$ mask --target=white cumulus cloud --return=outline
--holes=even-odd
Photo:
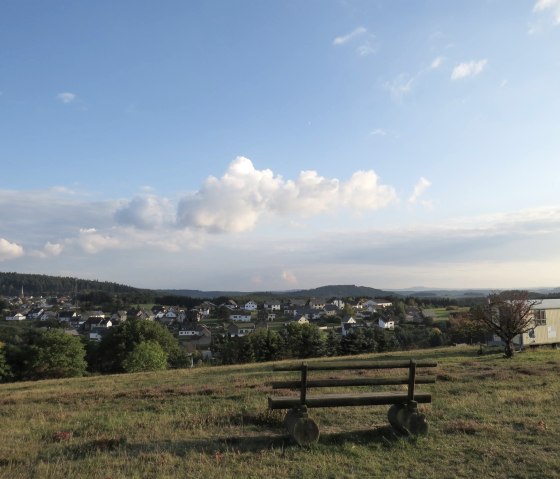
[[[288,284],[292,286],[297,285],[298,281],[296,275],[292,272],[288,270],[284,270],[281,275],[282,280]]]
[[[106,249],[113,249],[120,246],[120,242],[118,238],[106,234],[100,233],[94,228],[90,228],[88,229],[81,229],[78,238],[75,240],[70,240],[71,242],[76,241],[79,245],[86,253],[93,254],[97,253]]]
[[[392,99],[397,102],[402,101],[404,97],[412,92],[413,87],[416,77],[411,77],[405,74],[401,74],[391,82],[386,83],[385,86],[388,89]]]
[[[154,195],[150,194],[135,197],[121,206],[115,213],[115,218],[119,224],[133,226],[140,229],[153,229],[173,221],[173,216],[172,205],[167,199],[158,197]]]
[[[454,68],[451,75],[451,80],[459,80],[465,78],[479,75],[485,68],[488,62],[485,58],[482,60],[466,62],[461,63]]]
[[[76,98],[76,94],[69,92],[62,92],[57,95],[57,98],[63,103],[68,104],[73,102]]]
[[[15,243],[10,242],[4,238],[0,238],[0,261],[8,260],[17,258],[23,256],[24,252],[23,247]]]
[[[421,195],[431,186],[431,182],[427,179],[423,177],[421,177],[418,181],[415,186],[412,194],[409,198],[408,201],[413,204],[417,202]]]
[[[351,32],[345,35],[336,37],[333,41],[333,45],[342,45],[347,43],[353,39],[366,33],[367,33],[367,29],[361,26],[355,29]]]
[[[64,245],[60,243],[52,243],[47,241],[43,249],[39,250],[34,250],[29,253],[32,257],[45,258],[52,257],[60,255],[64,249]]]
[[[552,14],[553,20],[554,25],[560,25],[560,0],[538,0],[533,7],[533,11],[538,13],[548,11]]]
[[[440,56],[438,56],[432,61],[431,66],[432,69],[437,69],[443,64],[444,58]]]
[[[241,232],[253,229],[261,217],[268,214],[273,214],[282,216],[297,215],[304,217],[337,210],[343,208],[351,208],[357,210],[372,210],[385,207],[397,198],[393,187],[380,184],[378,176],[372,171],[356,171],[349,180],[345,182],[335,178],[325,178],[313,170],[300,172],[296,180],[287,180],[267,169],[258,171],[247,157],[238,157],[230,165],[227,171],[221,178],[209,177],[204,183],[200,190],[182,199],[179,203],[177,213],[177,222],[179,226],[197,228],[212,232]]]

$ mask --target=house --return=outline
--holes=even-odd
[[[276,318],[276,313],[268,313],[267,316],[267,321],[274,321]]]
[[[44,311],[44,309],[42,308],[32,308],[29,312],[27,316],[28,319],[32,319],[34,320],[38,319],[43,315]]]
[[[382,299],[376,299],[374,300],[376,303],[378,308],[386,308],[392,306],[392,302]]]
[[[209,329],[205,326],[198,323],[192,323],[184,325],[178,332],[179,337],[188,338],[193,338],[211,335]]]
[[[324,315],[328,317],[332,317],[336,316],[339,311],[339,309],[336,305],[332,304],[327,304],[323,309]]]
[[[107,328],[101,327],[95,327],[90,330],[90,331],[88,336],[90,340],[95,341],[101,341],[104,336],[109,332]]]
[[[325,306],[326,304],[324,300],[318,299],[310,299],[308,304],[309,306],[309,308],[313,309],[322,310]]]
[[[295,306],[291,306],[285,306],[284,309],[284,315],[287,316],[294,316],[296,313],[298,308]]]
[[[155,319],[155,316],[151,311],[142,309],[137,315],[137,319],[139,320],[143,320],[152,321]]]
[[[201,317],[209,317],[212,310],[213,310],[217,307],[214,304],[208,301],[204,301],[204,302],[197,306],[192,309],[200,313]]]
[[[174,310],[175,309],[169,309],[169,310],[165,312],[161,312],[156,315],[156,317],[161,324],[165,325],[169,325],[179,320],[179,312]]]
[[[377,303],[373,300],[369,299],[362,302],[362,308],[367,311],[371,313],[376,312],[377,308],[379,307]]]
[[[341,299],[333,299],[330,304],[331,304],[335,306],[339,309],[343,309],[345,305],[345,302]]]
[[[220,303],[219,307],[225,306],[227,308],[231,310],[239,309],[237,304],[234,300],[230,299],[225,303],[221,304]]]
[[[27,319],[25,318],[27,317],[23,314],[21,313],[17,313],[12,316],[7,316],[5,319],[8,321],[12,320],[13,321],[19,321]]]
[[[97,329],[106,329],[112,327],[112,321],[103,317],[98,317],[92,316],[94,317],[90,317],[84,322],[83,327],[85,331],[92,332]]]
[[[227,329],[227,333],[232,337],[242,337],[254,332],[256,326],[252,323],[242,324],[244,325],[234,324],[230,324]]]
[[[353,328],[357,327],[357,321],[351,316],[346,316],[342,319],[341,324],[341,332],[342,336],[346,336],[350,333]]]
[[[264,303],[264,309],[271,311],[280,311],[281,309],[281,305],[280,301],[269,301]]]
[[[309,324],[309,321],[305,315],[300,315],[302,316],[297,317],[292,321],[295,322],[299,324]]]
[[[544,299],[533,305],[532,310],[534,325],[532,329],[514,339],[514,343],[521,347],[526,347],[542,345],[556,345],[560,344],[560,299]]]
[[[386,329],[393,330],[395,326],[395,324],[394,320],[390,319],[383,318],[379,318],[378,323],[378,327],[382,329]]]
[[[252,317],[250,312],[248,311],[241,311],[233,313],[229,316],[231,321],[242,322],[250,322]]]
[[[322,318],[325,313],[321,308],[321,310],[315,309],[306,308],[302,309],[298,309],[294,314],[294,316],[299,318],[299,317],[303,316],[310,321],[315,320]]]
[[[246,303],[245,302],[244,309],[247,311],[256,311],[258,307],[257,303],[255,301],[251,300]]]
[[[77,319],[78,315],[76,311],[74,310],[62,310],[64,311],[59,311],[58,316],[58,320],[61,321],[66,322],[70,322]]]
[[[96,310],[94,311],[89,311],[83,314],[83,318],[85,322],[86,321],[91,318],[99,318],[103,319],[105,318],[105,314],[101,311],[100,310]]]
[[[121,311],[118,311],[111,316],[111,320],[115,323],[116,322],[123,322],[127,320],[128,316],[127,311],[123,310],[119,310]]]

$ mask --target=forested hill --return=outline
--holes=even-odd
[[[184,290],[180,289],[151,291],[111,282],[35,274],[26,274],[11,272],[0,272],[0,295],[9,296],[18,296],[23,288],[25,296],[33,296],[55,294],[61,294],[99,292],[114,294],[138,293],[143,294],[182,296],[202,299],[222,297],[250,297],[254,299],[279,298],[283,297],[308,298],[312,297],[328,299],[334,297],[378,297],[399,296],[393,292],[363,286],[347,285],[334,285],[324,286],[312,289],[271,292],[248,292]]]
[[[24,274],[12,272],[0,272],[0,294],[7,296],[16,296],[20,294],[23,286],[24,295],[29,295],[68,294],[75,291],[79,292],[99,291],[109,293],[136,293],[144,290],[111,282],[106,282],[73,278],[35,274]]]
[[[365,286],[347,285],[329,285],[307,290],[298,291],[294,291],[287,293],[291,296],[304,296],[308,297],[310,296],[320,298],[343,297],[372,297],[370,298],[389,296],[395,295],[395,293]]]
[[[179,296],[186,296],[194,298],[238,297],[249,297],[256,299],[289,297],[300,298],[307,298],[311,297],[328,299],[334,297],[346,298],[349,297],[369,297],[373,298],[377,297],[398,296],[400,295],[392,292],[363,286],[347,285],[330,285],[312,289],[269,292],[209,291],[175,289],[173,290],[161,290],[157,292]]]

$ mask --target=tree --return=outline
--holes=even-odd
[[[11,378],[11,370],[10,366],[7,361],[5,351],[4,345],[1,341],[0,344],[0,382],[3,382]]]
[[[257,362],[277,360],[281,358],[283,350],[283,342],[281,336],[276,331],[268,329],[262,329],[254,332],[247,337],[250,344],[251,344],[255,359]]]
[[[477,306],[471,309],[471,316],[473,320],[485,326],[496,335],[504,342],[504,351],[505,357],[510,358],[514,355],[514,345],[513,341],[516,336],[529,332],[534,326],[534,318],[532,312],[532,307],[539,302],[535,300],[529,300],[529,295],[527,291],[503,291],[505,292],[495,293],[488,296],[486,304]]]
[[[325,351],[325,335],[315,324],[301,324],[292,322],[287,325],[285,332],[284,331],[286,348],[292,357],[301,358],[319,357],[323,355]]]
[[[432,329],[430,333],[430,345],[434,347],[441,346],[443,343],[443,336],[442,331],[438,328],[437,327]]]
[[[83,376],[86,370],[85,350],[79,338],[71,336],[59,329],[53,329],[40,331],[30,336],[30,340],[27,345],[22,348],[25,359],[21,375],[23,379],[45,379]]]
[[[102,339],[98,350],[97,363],[94,368],[102,372],[107,372],[111,373],[124,371],[123,362],[131,351],[140,343],[147,341],[154,341],[159,344],[168,357],[168,365],[172,367],[185,367],[184,360],[186,356],[179,346],[178,342],[169,331],[169,330],[157,322],[133,319],[125,322],[111,328],[106,336]]]
[[[458,314],[450,315],[448,322],[449,323],[448,332],[450,340],[454,343],[465,343],[472,344],[476,342],[483,342],[488,332],[488,328],[483,323],[473,320],[470,313],[460,313]]]
[[[162,370],[167,368],[168,355],[156,341],[149,340],[137,344],[131,352],[127,355],[122,364],[124,371],[129,373],[136,372]]]

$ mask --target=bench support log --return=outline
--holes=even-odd
[[[395,404],[391,406],[388,412],[388,420],[392,427],[403,434],[412,435],[427,435],[429,427],[425,415],[419,412],[415,401],[409,401],[406,405],[400,404]]]
[[[320,432],[318,427],[314,420],[309,417],[308,415],[306,406],[299,406],[288,411],[284,420],[284,425],[293,439],[301,446],[308,446],[318,441]]]

